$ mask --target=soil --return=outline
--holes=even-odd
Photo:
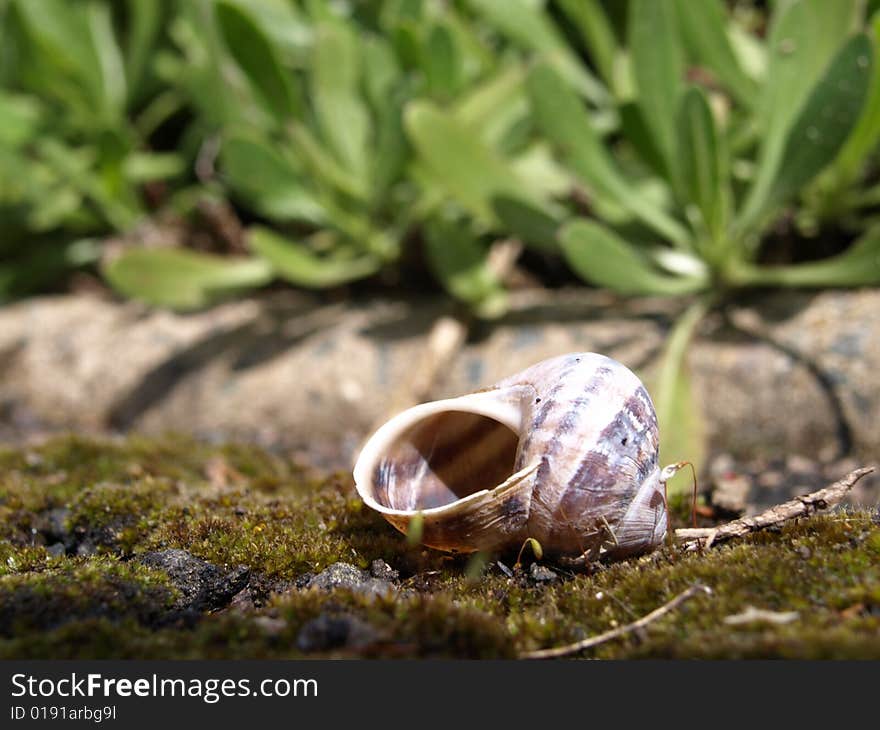
[[[646,556],[576,571],[525,554],[519,566],[516,555],[447,555],[413,545],[362,504],[346,471],[318,477],[284,455],[234,443],[210,445],[182,437],[98,440],[64,437],[36,446],[0,449],[0,658],[50,658],[515,657],[526,651],[568,643],[633,621],[697,582],[712,588],[645,629],[587,651],[583,656],[602,658],[667,657],[736,658],[749,657],[880,658],[880,516],[875,510],[846,507],[698,553],[684,553],[671,543]],[[790,479],[800,487],[827,481],[827,467],[816,469],[814,462],[744,464],[716,455],[700,506],[702,525],[737,510],[753,510]],[[682,495],[673,506],[676,524],[689,522],[689,499]]]

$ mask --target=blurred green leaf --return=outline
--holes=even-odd
[[[626,140],[630,143],[637,154],[659,178],[665,178],[667,171],[666,163],[654,137],[647,125],[642,108],[636,102],[630,101],[621,104],[618,108],[621,131]]]
[[[691,55],[714,74],[729,91],[734,98],[747,109],[755,106],[758,90],[757,84],[742,70],[727,33],[728,24],[732,22],[725,15],[724,4],[718,0],[701,0],[697,2],[686,0],[676,0],[677,8],[677,15],[682,31],[682,38]]]
[[[387,101],[388,96],[400,80],[402,73],[393,52],[392,48],[386,39],[378,37],[369,37],[364,40],[362,52],[362,59],[364,66],[363,80],[367,98],[375,113],[379,112]]]
[[[538,126],[555,146],[577,175],[599,195],[608,197],[672,242],[681,247],[688,247],[690,237],[684,227],[632,187],[618,170],[608,150],[595,131],[587,111],[562,78],[550,66],[538,65],[529,74],[527,86]]]
[[[517,65],[503,67],[459,95],[452,103],[453,114],[458,121],[467,126],[487,144],[494,148],[498,148],[513,123],[528,112],[528,102],[523,84],[525,76],[522,66]]]
[[[432,96],[440,98],[449,98],[453,96],[458,88],[462,74],[461,61],[451,32],[444,26],[438,24],[432,28],[423,46],[421,64],[424,71],[428,89]]]
[[[704,278],[695,276],[689,277],[667,275],[658,270],[628,242],[601,224],[579,217],[564,225],[559,233],[559,241],[567,262],[578,276],[593,284],[610,288],[624,294],[649,295],[680,295],[698,292],[706,288],[708,283]]]
[[[114,33],[110,7],[106,3],[90,2],[86,6],[87,17],[91,38],[91,44],[96,57],[101,79],[102,95],[108,109],[112,110],[114,117],[121,117],[126,105],[127,95],[127,85],[122,51],[117,42]]]
[[[515,42],[538,53],[555,68],[586,97],[598,105],[607,101],[608,92],[577,57],[542,7],[527,0],[468,0],[469,5],[503,33]]]
[[[857,0],[842,0],[832,3],[821,0],[793,0],[772,15],[767,45],[769,56],[762,96],[758,108],[758,118],[762,142],[757,173],[745,205],[751,211],[744,217],[748,224],[755,215],[769,208],[760,204],[767,196],[776,178],[781,160],[789,138],[789,131],[795,119],[802,116],[802,109],[814,86],[853,28]]]
[[[483,224],[498,223],[491,204],[493,200],[502,196],[521,200],[539,209],[546,208],[527,182],[517,178],[511,166],[452,116],[441,111],[428,102],[412,102],[407,108],[405,115],[405,127],[420,156],[438,185],[475,215]]]
[[[767,187],[757,181],[750,191],[739,221],[740,230],[745,230],[754,222],[799,191],[835,157],[860,116],[871,77],[872,47],[867,37],[860,34],[849,40],[835,57],[824,75],[815,86],[786,137],[776,176]]]
[[[844,287],[880,284],[880,226],[876,226],[865,233],[843,253],[818,261],[785,266],[761,266],[743,265],[736,275],[738,281],[745,284],[802,287]]]
[[[696,399],[686,361],[687,350],[693,338],[695,329],[707,311],[707,304],[701,300],[691,304],[678,319],[673,326],[661,359],[654,399],[659,424],[660,440],[660,458],[664,464],[688,461],[694,465],[696,473],[700,473],[707,451],[705,416],[701,404]],[[670,492],[681,492],[692,488],[680,481]]]
[[[303,125],[293,122],[287,127],[293,141],[297,155],[311,171],[319,183],[326,185],[330,185],[349,196],[361,201],[368,201],[367,181],[363,178],[353,175],[339,164],[332,154],[323,147],[315,138],[311,131]]]
[[[185,163],[182,157],[175,153],[151,153],[133,152],[127,156],[123,164],[124,175],[129,182],[137,184],[176,177],[184,171]]]
[[[282,126],[298,113],[298,104],[287,74],[280,63],[276,49],[247,11],[235,3],[221,0],[216,6],[216,17],[227,48],[255,91],[258,98]]]
[[[488,252],[476,239],[468,228],[460,222],[432,219],[425,224],[425,246],[428,262],[433,272],[452,296],[467,303],[482,316],[491,317],[503,314],[506,308],[506,293],[501,283],[489,267],[487,261]]]
[[[276,147],[249,135],[232,133],[222,143],[220,159],[223,173],[229,181],[233,189],[247,199],[260,213],[277,220],[302,220],[318,223],[325,223],[325,213],[306,185],[302,171],[292,165],[276,151]]]
[[[127,231],[133,226],[141,213],[139,208],[121,195],[113,195],[95,168],[95,152],[92,148],[72,149],[54,137],[47,137],[39,140],[38,151],[43,160],[63,180],[92,203],[107,223],[119,231]]]
[[[570,21],[580,33],[587,49],[607,86],[613,89],[619,96],[621,90],[617,88],[617,77],[615,67],[620,50],[612,27],[599,0],[558,0],[563,11]]]
[[[29,54],[24,68],[30,82],[38,86],[43,92],[75,107],[77,111],[103,123],[118,119],[118,87],[114,85],[114,73],[120,69],[109,69],[96,48],[94,32],[101,33],[102,20],[95,18],[103,12],[93,3],[72,3],[61,0],[17,0],[14,5],[30,39],[36,47],[35,52]],[[105,70],[112,74],[108,80],[104,78]]]
[[[320,255],[302,243],[289,239],[263,227],[253,227],[248,234],[249,247],[270,263],[275,272],[280,276],[297,285],[309,288],[329,288],[367,277],[377,272],[381,266],[381,260],[369,254],[361,255],[356,258],[345,258],[329,255]]]
[[[708,229],[719,235],[723,225],[721,218],[722,208],[721,174],[717,136],[713,116],[706,97],[699,87],[691,87],[682,97],[678,115],[678,148],[680,152],[680,166],[683,189],[689,200],[699,208]]]
[[[32,96],[21,94],[12,94],[0,89],[0,146],[5,146],[14,149],[33,139],[37,133],[43,111],[37,99]]]
[[[161,1],[153,0],[125,0],[128,11],[128,30],[125,47],[124,61],[128,87],[133,90],[139,88],[146,74],[151,56],[155,52],[154,43],[162,27],[163,15],[168,11]]]
[[[677,138],[676,133],[676,114],[684,73],[684,62],[674,0],[631,0],[629,20],[629,48],[632,60],[632,68],[637,90],[637,101],[643,112],[643,116],[665,161],[668,179],[675,181],[676,175]]]
[[[144,301],[152,305],[184,310],[204,307],[226,296],[263,285],[272,280],[272,270],[267,262],[256,258],[240,259],[223,257],[179,249],[133,249],[123,253],[104,267],[104,277],[121,294]]]
[[[865,163],[867,157],[880,143],[880,65],[877,61],[878,50],[880,50],[880,11],[871,20],[870,35],[872,43],[874,60],[871,77],[868,83],[868,96],[864,104],[862,113],[855,127],[845,143],[834,163],[834,175],[839,179],[851,179],[858,175]]]
[[[316,118],[324,139],[340,163],[355,176],[362,180],[366,178],[368,151],[367,145],[370,132],[370,120],[359,90],[362,60],[360,47],[354,31],[339,22],[318,27],[312,57],[310,90]]]

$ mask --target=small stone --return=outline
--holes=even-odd
[[[247,586],[234,595],[228,605],[228,609],[242,612],[246,612],[254,610],[255,604],[249,588]]]
[[[720,453],[713,457],[709,466],[709,473],[713,479],[718,479],[735,471],[735,462],[731,454],[725,453]]]
[[[786,471],[803,474],[813,474],[816,470],[816,465],[814,461],[806,457],[795,454],[791,454],[786,459]]]
[[[307,622],[302,628],[297,636],[296,645],[299,650],[305,653],[343,648],[356,649],[362,648],[373,643],[379,638],[379,634],[372,626],[355,616],[347,614],[340,614],[322,613],[317,617]]]
[[[336,589],[348,589],[356,592],[377,595],[385,594],[395,590],[395,586],[388,581],[373,577],[366,571],[360,569],[353,565],[343,562],[338,562],[331,565],[308,582],[307,587],[330,591]]]
[[[94,543],[88,540],[84,540],[77,545],[76,550],[77,556],[86,557],[94,555],[97,553],[97,548]]]
[[[370,573],[374,578],[390,581],[396,581],[399,577],[399,572],[391,567],[388,563],[381,559],[376,559],[371,562]]]
[[[47,547],[47,551],[51,557],[61,557],[65,555],[66,551],[65,547],[63,543],[57,542]]]
[[[726,513],[739,514],[745,511],[751,486],[751,481],[748,477],[738,474],[729,474],[725,476],[716,478],[715,485],[711,496],[712,504],[716,509]]]
[[[760,473],[757,477],[757,484],[764,489],[774,489],[780,487],[783,483],[785,478],[783,472],[771,469]]]
[[[800,557],[806,560],[812,557],[812,552],[809,547],[805,546],[799,546],[796,550]]]
[[[532,563],[529,572],[530,578],[536,582],[551,582],[557,580],[558,576],[555,572],[545,566],[536,563]]]
[[[253,623],[270,636],[276,636],[282,633],[287,627],[287,623],[284,619],[269,617],[271,616],[258,616],[253,619]]]
[[[43,515],[45,520],[45,524],[42,530],[48,539],[66,543],[71,542],[73,538],[67,526],[71,511],[66,508],[57,508],[46,511]]]
[[[198,611],[216,609],[227,605],[248,583],[250,572],[246,566],[238,566],[230,570],[226,570],[194,556],[186,550],[178,549],[171,549],[158,552],[146,553],[140,557],[140,562],[147,566],[165,571],[181,594],[176,603],[176,609],[192,609]]]

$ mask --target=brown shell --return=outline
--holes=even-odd
[[[595,557],[604,552],[615,558],[648,550],[661,543],[666,531],[666,507],[658,460],[658,426],[652,401],[638,378],[621,363],[595,353],[576,353],[543,361],[478,393],[418,405],[390,419],[366,442],[353,472],[361,498],[402,532],[418,531],[425,546],[460,552],[517,548],[528,538],[535,538],[548,554]]]

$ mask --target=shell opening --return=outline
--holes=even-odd
[[[479,491],[493,488],[502,483],[514,472],[519,436],[503,423],[483,415],[461,411],[442,411],[417,421],[394,438],[376,462],[372,480],[375,500],[384,507],[402,511],[422,510],[445,506]]]

